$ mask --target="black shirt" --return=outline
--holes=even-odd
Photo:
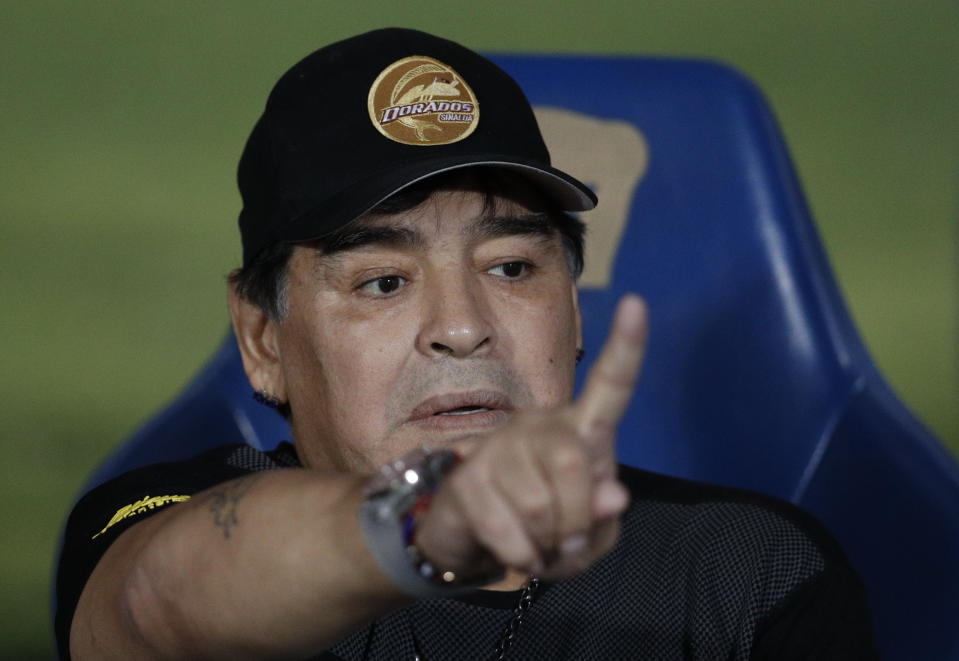
[[[622,521],[622,534],[615,548],[587,571],[559,582],[542,584],[515,637],[508,659],[642,660],[877,659],[864,588],[839,546],[813,517],[786,502],[750,492],[695,483],[622,466],[619,477],[631,492],[632,502]],[[185,462],[156,465],[133,471],[96,488],[79,501],[69,519],[57,581],[58,607],[55,626],[61,657],[68,659],[69,625],[84,584],[103,553],[123,530],[153,513],[217,484],[255,471],[299,466],[292,445],[285,444],[267,454],[242,445],[218,448]],[[456,599],[423,600],[386,616],[339,642],[319,658],[364,661],[403,659],[485,661],[491,657],[518,602],[520,592],[479,591]]]

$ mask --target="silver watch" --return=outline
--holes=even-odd
[[[438,488],[444,478],[459,463],[459,457],[454,451],[447,449],[433,450],[425,446],[407,453],[383,466],[372,478],[365,491],[365,499],[359,511],[360,524],[368,547],[381,569],[398,588],[415,597],[443,597],[475,589],[479,585],[474,581],[462,582],[453,571],[440,571],[420,553],[413,541],[416,508],[424,503]]]

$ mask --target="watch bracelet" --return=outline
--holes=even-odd
[[[372,478],[359,513],[360,523],[368,548],[381,569],[399,589],[413,596],[428,598],[444,597],[472,591],[496,579],[495,575],[482,575],[463,582],[454,572],[439,569],[423,555],[413,541],[415,530],[414,508],[424,508],[424,499],[429,499],[445,477],[459,462],[459,457],[454,451],[447,449],[434,450],[424,447],[408,453],[388,463]]]

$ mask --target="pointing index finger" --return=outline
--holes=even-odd
[[[646,304],[635,294],[627,294],[620,301],[617,307],[610,334],[599,356],[591,368],[584,387],[575,405],[578,430],[588,439],[596,428],[606,430],[615,428],[630,402],[640,370],[645,349],[648,329]]]

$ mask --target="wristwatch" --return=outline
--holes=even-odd
[[[453,572],[440,570],[424,557],[413,542],[416,515],[426,511],[433,493],[437,490],[445,477],[460,461],[458,454],[449,449],[432,449],[425,446],[407,453],[383,466],[371,479],[364,493],[365,498],[359,512],[361,526],[367,545],[378,565],[397,587],[413,596],[429,598],[444,597],[473,590],[494,578],[485,573],[479,582],[475,577],[465,582]]]

